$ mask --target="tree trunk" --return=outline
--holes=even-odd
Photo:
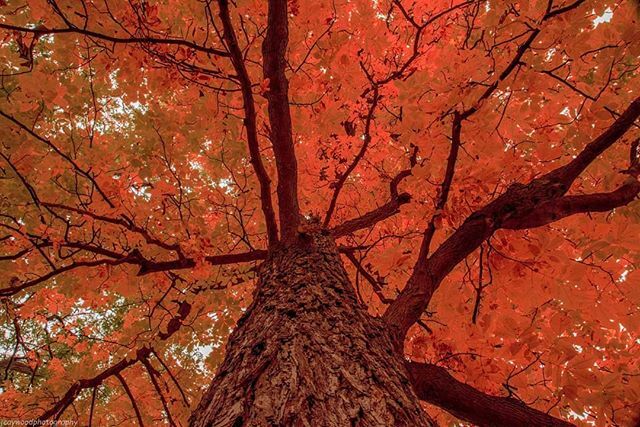
[[[401,356],[394,352],[390,338],[381,321],[370,316],[358,303],[332,238],[318,232],[301,235],[298,244],[274,250],[260,268],[258,285],[253,303],[239,321],[228,342],[225,357],[209,389],[192,415],[190,425],[195,426],[430,426],[434,424],[423,410],[408,380]]]

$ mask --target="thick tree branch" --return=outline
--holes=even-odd
[[[502,82],[507,79],[522,62],[522,58],[540,33],[540,29],[532,29],[528,37],[518,48],[515,55],[493,83],[485,89],[471,106],[465,109],[461,112],[455,110],[452,124],[451,141],[451,145],[444,178],[440,188],[441,192],[436,205],[436,209],[424,233],[419,253],[418,260],[426,259],[430,250],[430,246],[436,231],[435,223],[446,205],[454,176],[456,163],[461,142],[462,122],[476,113],[484,102],[492,96]],[[575,5],[570,8],[565,8],[554,11],[552,15],[551,9],[554,3],[550,1],[546,12],[541,21],[543,22],[552,17],[573,9],[579,5],[582,1],[577,1]]]
[[[417,159],[418,147],[412,145],[413,150],[410,159],[410,167],[399,172],[390,182],[390,193],[391,197],[390,201],[367,213],[359,217],[346,221],[330,230],[331,234],[336,238],[353,233],[359,230],[371,227],[380,222],[398,213],[400,206],[410,202],[411,198],[410,194],[405,192],[399,194],[398,186],[404,179],[411,175],[412,169],[417,163]]]
[[[330,230],[332,235],[336,238],[353,233],[359,230],[372,227],[379,222],[384,220],[398,213],[400,206],[409,202],[411,198],[408,193],[401,193],[386,203],[375,209],[359,217],[346,221]]]
[[[607,212],[630,203],[637,197],[640,192],[640,181],[630,176],[625,183],[614,191],[606,193],[597,193],[585,195],[566,196],[542,203],[528,215],[518,218],[514,218],[506,221],[501,227],[505,229],[522,229],[540,227],[568,216],[580,213],[599,212]]]
[[[157,262],[149,261],[141,262],[138,274],[140,276],[152,273],[171,270],[175,270],[192,268],[196,266],[196,261],[188,258],[184,258],[170,261],[161,261]],[[213,265],[224,265],[261,260],[265,259],[267,255],[267,250],[255,250],[255,251],[233,254],[228,254],[209,256],[205,256],[205,261]]]
[[[260,187],[261,208],[264,214],[269,244],[275,244],[278,240],[278,232],[271,194],[271,181],[265,168],[261,157],[256,122],[256,113],[251,81],[245,65],[245,60],[237,40],[230,16],[228,0],[219,0],[219,16],[223,24],[223,39],[231,55],[232,62],[240,83],[243,100],[243,105],[245,117],[244,122],[247,133],[247,139],[251,163],[255,171]]]
[[[409,377],[418,398],[442,408],[458,418],[478,426],[505,427],[521,426],[542,427],[569,427],[574,425],[568,422],[551,416],[546,413],[527,406],[521,402],[511,398],[494,396],[487,394],[459,381],[449,374],[446,369],[436,365],[411,362],[405,362]]]
[[[421,314],[426,308],[433,294],[444,278],[453,268],[496,230],[502,227],[505,221],[513,217],[521,218],[529,215],[538,204],[563,196],[580,173],[607,148],[615,142],[633,123],[640,113],[640,98],[634,101],[623,115],[618,118],[610,128],[592,142],[570,163],[526,185],[518,184],[513,186],[505,193],[479,211],[471,215],[456,232],[445,241],[431,257],[427,259],[428,247],[436,230],[427,228],[414,269],[404,289],[397,299],[387,309],[383,317],[394,327],[397,348],[400,349],[408,328],[419,319]],[[502,81],[506,80],[522,61],[523,56],[532,45],[541,30],[537,28],[531,30],[528,38],[518,48],[514,56],[492,85],[488,86],[472,105],[457,115],[460,124],[478,111],[484,101],[491,97]],[[540,22],[542,22],[572,10],[583,2],[579,0],[568,7],[554,10],[552,1]],[[454,120],[454,133],[459,131]]]
[[[397,345],[400,349],[408,328],[420,318],[443,279],[452,271],[455,266],[500,228],[524,228],[527,222],[536,227],[541,220],[549,222],[555,213],[560,217],[582,212],[601,211],[608,207],[613,208],[629,203],[637,195],[638,184],[630,181],[612,193],[580,196],[563,196],[580,173],[607,148],[616,142],[633,124],[640,115],[640,98],[637,98],[615,122],[597,138],[587,145],[581,153],[569,163],[533,180],[528,184],[515,184],[509,187],[507,191],[481,209],[469,216],[459,228],[428,258],[419,258],[404,289],[398,297],[388,308],[383,317],[394,330]],[[538,210],[543,206],[551,212]]]
[[[438,219],[447,203],[449,194],[453,181],[458,154],[461,144],[462,123],[477,112],[484,101],[491,97],[502,81],[506,80],[521,62],[523,56],[530,47],[540,32],[540,29],[533,29],[526,41],[519,46],[515,55],[493,83],[489,86],[479,96],[472,105],[461,112],[454,110],[453,117],[451,135],[451,143],[444,177],[440,189],[440,194],[437,201],[435,212],[425,230],[421,243],[417,263],[413,270],[418,270],[422,262],[427,259],[432,241],[436,231],[436,220]]]
[[[262,46],[263,60],[263,72],[265,80],[270,84],[266,96],[268,103],[269,120],[272,141],[278,174],[277,192],[280,224],[282,241],[293,241],[296,237],[300,219],[298,198],[297,171],[297,163],[293,140],[288,94],[288,81],[285,74],[288,33],[287,0],[269,0],[268,5],[267,32]]]

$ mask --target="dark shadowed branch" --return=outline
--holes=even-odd
[[[157,379],[159,377],[159,373],[155,369],[150,363],[148,358],[145,358],[140,361],[145,368],[157,394],[161,402],[168,421],[170,426],[175,427],[176,424],[172,416],[167,402],[162,391]]]
[[[269,0],[268,5],[268,18],[266,35],[262,45],[264,78],[268,83],[268,90],[265,95],[268,101],[268,108],[271,139],[275,156],[278,178],[277,188],[279,215],[282,241],[291,241],[295,239],[300,219],[298,198],[297,165],[293,140],[292,127],[288,95],[288,81],[285,74],[286,64],[286,55],[288,40],[288,21],[287,0]]]
[[[142,420],[141,414],[135,399],[128,385],[123,377],[120,372],[119,372],[114,375],[118,379],[122,386],[130,401],[134,411],[136,415],[137,420],[140,427],[144,427],[144,424]]]
[[[145,258],[139,250],[135,249],[126,254],[122,254],[106,250],[97,246],[79,243],[63,244],[59,247],[78,249],[90,253],[103,255],[109,258],[75,260],[65,265],[55,267],[50,271],[30,280],[22,281],[14,279],[9,286],[0,288],[0,297],[6,297],[11,296],[45,282],[59,275],[75,270],[100,266],[114,266],[127,264],[139,266],[138,276],[159,272],[194,268],[197,263],[195,259],[183,257],[168,261],[155,261]],[[256,250],[249,252],[206,256],[203,260],[212,265],[224,265],[256,261],[265,259],[267,255],[267,250]],[[11,256],[3,257],[10,260],[18,256],[26,255],[32,248],[29,248]],[[52,241],[36,245],[40,247],[53,246]]]
[[[420,399],[440,407],[460,419],[479,426],[505,427],[522,426],[540,427],[544,426],[553,427],[569,427],[574,425],[546,413],[527,406],[520,401],[512,398],[493,396],[485,393],[459,381],[449,374],[445,368],[431,364],[411,362],[405,364],[415,392]]]
[[[640,181],[630,176],[624,184],[617,189],[611,192],[582,195],[567,196],[541,203],[540,206],[535,209],[529,214],[519,218],[507,219],[502,226],[502,228],[509,229],[521,229],[532,228],[542,226],[561,219],[568,216],[580,213],[597,212],[607,212],[621,206],[624,206],[632,202],[640,192]]]
[[[405,192],[399,194],[398,186],[404,179],[411,175],[412,168],[417,164],[417,159],[418,147],[413,145],[410,160],[410,167],[399,172],[390,182],[390,200],[386,203],[366,213],[359,217],[348,220],[330,230],[331,234],[336,238],[367,228],[369,228],[382,221],[398,213],[400,206],[410,202],[411,198],[410,194]]]
[[[362,264],[356,257],[353,252],[345,252],[344,254],[354,266],[359,274],[361,274],[370,284],[374,292],[378,297],[382,303],[388,303],[392,301],[384,295],[382,288],[383,283],[382,283],[371,274]]]
[[[261,205],[265,220],[268,238],[270,245],[278,241],[278,232],[271,194],[270,178],[264,166],[261,155],[256,124],[256,112],[252,89],[252,84],[245,65],[245,59],[240,48],[230,16],[228,0],[219,0],[219,16],[223,24],[223,39],[231,55],[232,62],[240,83],[243,100],[243,105],[245,117],[244,122],[247,133],[247,141],[250,154],[250,160],[259,182]]]
[[[462,116],[456,110],[453,114],[451,141],[451,145],[449,151],[445,173],[440,189],[440,193],[435,207],[435,211],[424,233],[419,253],[419,258],[426,258],[429,252],[431,243],[435,234],[436,228],[436,222],[441,215],[448,201],[448,198],[453,182],[458,155],[461,145]]]
[[[328,227],[332,216],[335,210],[339,195],[345,183],[353,171],[357,166],[364,156],[371,142],[371,127],[375,110],[380,99],[378,87],[374,85],[373,88],[373,94],[365,121],[363,137],[363,144],[351,163],[334,184],[334,191],[327,211],[323,223],[323,227]]]
[[[37,25],[32,27],[21,27],[4,23],[0,23],[0,28],[6,30],[32,34],[36,37],[53,34],[75,34],[105,41],[117,44],[127,44],[179,46],[205,53],[223,57],[229,56],[228,52],[219,49],[203,46],[191,41],[167,37],[168,38],[140,37],[119,37],[101,33],[84,28],[77,27],[70,23],[67,28],[47,28],[41,25]]]
[[[379,222],[384,220],[398,213],[400,206],[409,202],[411,196],[407,193],[401,193],[386,203],[375,209],[359,217],[347,221],[331,229],[331,234],[337,238],[363,229],[372,227]]]
[[[97,387],[105,382],[109,378],[120,375],[126,369],[140,362],[148,364],[148,358],[152,355],[154,351],[152,347],[145,346],[138,349],[133,357],[126,357],[122,359],[117,363],[106,369],[92,378],[81,379],[74,382],[64,395],[48,410],[41,415],[38,420],[48,420],[52,418],[58,419],[64,412],[75,400],[83,390]],[[183,302],[180,305],[177,315],[170,320],[166,332],[161,332],[159,336],[159,340],[168,340],[180,327],[183,321],[188,315],[190,311],[190,306]],[[134,401],[130,393],[128,393],[137,416],[141,426],[142,424],[141,418]],[[121,383],[125,387],[123,379]]]
[[[613,192],[579,196],[564,196],[574,181],[586,167],[625,133],[640,115],[640,98],[637,98],[608,129],[586,146],[580,154],[569,163],[525,184],[514,184],[504,193],[468,217],[460,227],[428,258],[419,258],[405,288],[383,315],[386,320],[395,330],[397,343],[400,347],[408,328],[419,319],[442,281],[452,270],[459,263],[497,230],[503,228],[524,228],[542,225],[572,214],[609,210],[629,203],[637,196],[640,186],[635,177],[630,177],[626,183]]]

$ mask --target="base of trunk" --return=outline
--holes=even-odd
[[[230,337],[225,358],[214,379],[191,418],[192,426],[363,426],[428,426],[434,424],[423,411],[406,377],[402,358],[394,352],[390,338],[379,320],[372,317],[358,304],[333,240],[319,233],[302,236],[299,244],[275,251],[260,268],[258,287],[253,302]]]

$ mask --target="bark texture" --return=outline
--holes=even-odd
[[[275,250],[260,267],[260,277],[253,303],[238,323],[228,342],[226,355],[212,383],[189,421],[192,426],[422,426],[435,425],[421,408],[409,382],[401,356],[394,352],[391,340],[381,321],[370,316],[358,303],[332,238],[319,232],[309,232],[301,236],[297,244]]]

